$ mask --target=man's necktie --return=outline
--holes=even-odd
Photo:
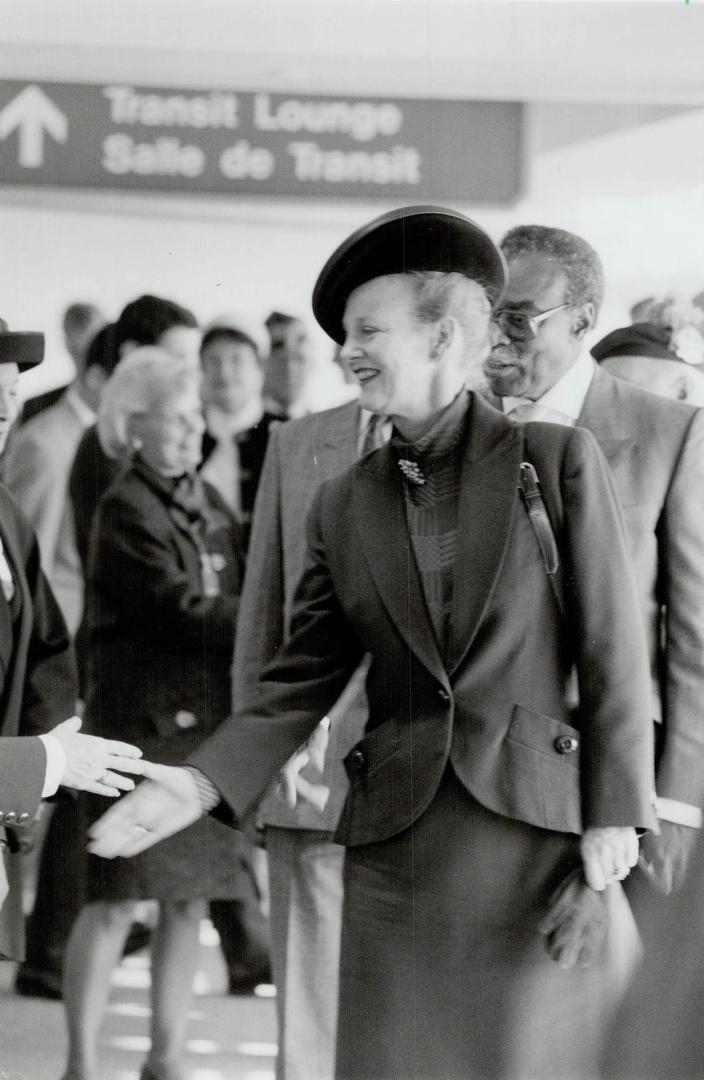
[[[383,446],[387,440],[387,433],[384,428],[388,423],[388,418],[383,415],[372,414],[365,432],[360,455],[362,458]]]

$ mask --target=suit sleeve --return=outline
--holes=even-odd
[[[566,450],[563,477],[564,516],[569,564],[566,579],[566,593],[573,634],[579,684],[582,737],[582,803],[584,827],[629,826],[645,829],[656,827],[653,809],[654,793],[653,750],[648,651],[626,536],[608,467],[591,433],[575,428]]]
[[[92,536],[89,560],[89,580],[96,586],[90,590],[90,603],[99,605],[101,593],[108,596],[116,611],[124,613],[126,618],[142,620],[167,640],[177,644],[184,639],[190,643],[196,634],[207,632],[211,646],[231,653],[238,597],[223,594],[211,597],[205,595],[200,580],[196,581],[179,562],[172,540],[172,528],[163,526],[146,505],[113,489],[105,495],[98,508]],[[88,614],[92,619],[99,611]]]
[[[325,500],[326,484],[317,493],[307,524],[308,543],[306,565],[294,598],[289,637],[273,661],[262,673],[254,693],[186,762],[200,769],[215,785],[237,818],[242,821],[251,813],[277,772],[308,736],[340,695],[365,652],[345,619],[336,595],[326,556],[324,536]]]
[[[34,820],[41,799],[46,767],[46,752],[40,738],[3,737],[0,743],[0,810],[4,816],[11,811],[16,815],[15,827],[22,828]],[[21,815],[27,815],[27,820],[23,820]]]
[[[659,599],[665,608],[665,667],[663,683],[663,744],[657,772],[658,795],[698,806],[704,805],[704,410],[698,410],[693,416],[671,482],[659,528]]]
[[[285,638],[284,615],[285,598],[282,537],[281,530],[281,451],[277,428],[271,432],[255,503],[248,560],[239,607],[234,653],[232,695],[233,708],[237,708],[250,697],[263,669],[276,655]]]

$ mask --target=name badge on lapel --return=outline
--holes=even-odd
[[[221,595],[221,591],[218,573],[224,569],[226,561],[223,555],[219,553],[201,552],[200,557],[202,577],[204,593],[206,597],[213,597]]]

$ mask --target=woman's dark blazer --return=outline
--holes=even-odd
[[[461,472],[452,620],[447,656],[440,653],[409,544],[402,479],[392,450],[387,445],[319,489],[309,518],[307,563],[294,600],[290,636],[247,700],[237,703],[232,718],[189,760],[212,780],[239,819],[254,808],[274,775],[330,708],[366,651],[373,657],[367,684],[370,717],[365,736],[345,759],[351,786],[337,834],[338,842],[351,846],[372,844],[396,835],[413,824],[432,802],[449,761],[469,793],[493,813],[552,831],[579,834],[584,828],[614,825],[654,828],[652,735],[647,648],[625,536],[606,462],[589,432],[547,424],[517,425],[471,394]],[[535,465],[559,547],[568,616],[561,618],[519,488],[519,465],[526,460]],[[578,708],[570,692],[572,668],[576,669],[581,694]]]

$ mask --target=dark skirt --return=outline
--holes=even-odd
[[[160,842],[141,854],[128,859],[120,858],[109,860],[87,855],[87,902],[138,899],[173,900],[208,899],[252,899],[258,895],[252,863],[252,846],[242,834],[209,816],[205,816],[186,829]],[[106,808],[106,799],[88,795],[87,819],[95,821]]]
[[[612,932],[619,937],[619,948],[608,942],[599,963],[589,970],[562,971],[550,958],[537,928],[555,888],[579,860],[578,837],[546,831],[493,814],[474,800],[449,768],[433,803],[411,828],[385,842],[348,849],[346,855],[336,1079],[347,1080],[564,1080],[594,1076],[603,1020],[619,988],[620,959],[625,963],[638,939],[620,886],[608,889]]]

